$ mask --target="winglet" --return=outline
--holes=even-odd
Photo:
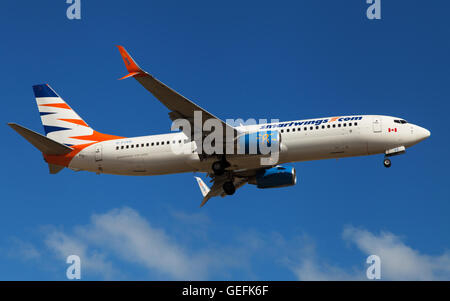
[[[122,57],[126,67],[129,74],[128,74],[118,80],[120,80],[125,79],[129,77],[133,77],[137,75],[142,75],[146,73],[137,65],[137,64],[132,57],[131,57],[123,46],[117,45],[117,46]]]
[[[204,197],[209,193],[210,189],[203,181],[201,178],[197,177],[194,178],[196,179],[202,194]]]
[[[204,198],[200,206],[201,207],[205,205],[207,201],[212,197],[209,195],[210,189],[203,181],[201,178],[197,177],[194,178],[196,179],[202,194]]]

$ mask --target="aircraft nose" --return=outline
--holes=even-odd
[[[430,137],[431,134],[430,131],[426,129],[419,126],[417,126],[416,133],[417,137],[419,141],[425,140],[426,138]]]

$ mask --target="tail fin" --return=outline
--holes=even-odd
[[[35,95],[38,108],[46,136],[51,139],[68,146],[78,145],[108,140],[117,139],[123,137],[102,134],[95,131],[48,85],[44,84],[32,86]]]

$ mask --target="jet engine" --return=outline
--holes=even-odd
[[[258,188],[276,188],[290,186],[295,185],[297,181],[295,168],[292,167],[276,166],[271,168],[263,170],[257,173],[254,179],[249,183],[257,185]]]

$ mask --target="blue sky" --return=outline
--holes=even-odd
[[[448,116],[450,93],[450,43],[449,4],[444,1],[382,1],[382,20],[369,21],[364,13],[368,5],[362,0],[344,4],[340,1],[229,1],[221,3],[208,1],[82,1],[81,20],[67,20],[65,1],[3,1],[0,10],[2,73],[2,95],[1,126],[3,169],[0,178],[3,193],[0,204],[0,280],[66,280],[66,256],[78,251],[82,258],[82,280],[171,280],[175,279],[246,280],[365,279],[366,256],[373,253],[382,256],[382,279],[450,279],[449,164]],[[5,125],[13,121],[43,133],[31,87],[35,84],[48,83],[97,131],[124,136],[138,136],[169,132],[171,123],[165,108],[134,80],[117,81],[126,71],[117,49],[116,44],[124,45],[141,66],[167,84],[221,118],[273,118],[288,120],[355,114],[382,114],[402,117],[431,131],[431,138],[407,151],[406,155],[393,158],[392,169],[383,168],[381,156],[296,163],[298,182],[296,186],[282,189],[259,190],[249,184],[232,197],[213,199],[200,210],[201,195],[191,174],[144,177],[123,177],[65,170],[57,175],[50,175],[40,153]]]

